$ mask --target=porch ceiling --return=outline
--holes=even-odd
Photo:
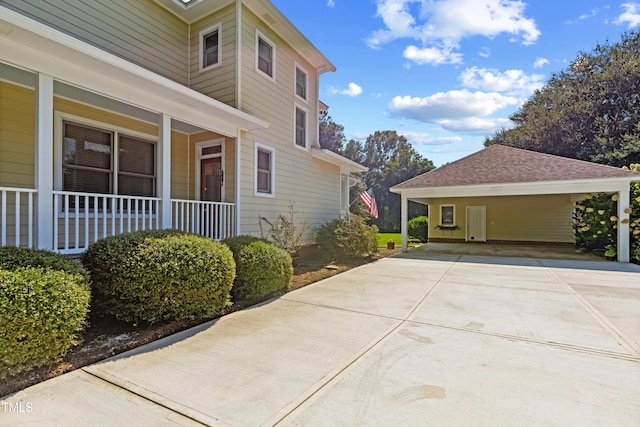
[[[0,6],[0,48],[3,60],[22,68],[52,76],[54,79],[92,91],[154,112],[166,114],[180,121],[233,137],[237,136],[238,129],[251,130],[268,127],[268,123],[159,75],[62,33]]]

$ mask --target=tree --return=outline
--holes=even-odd
[[[389,191],[390,187],[434,168],[433,163],[418,153],[411,145],[404,136],[398,134],[394,131],[377,131],[373,134],[369,135],[363,145],[358,141],[351,140],[346,146],[343,155],[368,167],[369,171],[365,173],[363,178],[367,187],[372,189],[378,206],[379,218],[373,222],[383,231],[398,231],[400,227],[400,196]],[[415,205],[410,208],[409,216],[425,215],[425,206]]]
[[[597,46],[590,52],[580,52],[567,69],[553,75],[543,88],[537,91],[510,119],[517,125],[511,129],[502,129],[484,141],[486,146],[497,143],[542,152],[617,166],[640,162],[640,32],[624,33],[620,42],[613,44],[607,43]]]
[[[322,148],[328,149],[341,155],[345,139],[343,126],[335,123],[326,110],[320,112],[319,123],[319,143]]]

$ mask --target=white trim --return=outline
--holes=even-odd
[[[311,148],[312,157],[340,167],[340,172],[346,174],[367,172],[368,168],[360,164],[327,149],[323,149],[315,147]]]
[[[36,247],[40,249],[53,249],[52,221],[51,214],[53,210],[53,177],[55,168],[53,160],[55,147],[54,149],[52,130],[54,123],[53,107],[54,99],[54,79],[50,76],[39,73],[36,94],[35,129],[36,137],[34,150],[35,186],[38,193],[36,199]]]
[[[293,145],[297,148],[305,151],[309,151],[310,146],[309,141],[309,131],[308,133],[309,125],[309,112],[307,108],[297,103],[294,103],[294,112],[293,121],[294,125],[293,140]],[[299,109],[304,112],[305,116],[304,131],[304,146],[297,144],[297,130],[298,125],[297,120],[297,110]]]
[[[220,66],[222,61],[222,24],[218,22],[204,29],[199,32],[199,43],[198,47],[199,61],[199,72],[203,72]],[[217,62],[211,65],[205,67],[203,61],[204,63],[204,36],[211,34],[216,31],[218,32],[218,53]]]
[[[260,143],[256,141],[254,149],[254,167],[253,171],[254,177],[254,196],[262,197],[275,198],[275,149],[269,146]],[[260,192],[258,190],[258,150],[268,151],[271,154],[270,159],[271,160],[270,165],[271,191],[270,193]]]
[[[156,174],[157,196],[161,198],[160,211],[160,228],[167,229],[172,227],[171,180],[171,147],[172,143],[171,126],[171,117],[162,113],[159,118],[158,127],[158,142],[156,146]]]
[[[439,225],[445,227],[453,227],[457,226],[456,221],[456,205],[454,204],[441,204],[443,205],[439,205]],[[453,215],[452,219],[453,223],[451,224],[443,224],[443,219],[442,210],[446,207],[451,207]]]
[[[263,33],[256,29],[255,34],[255,69],[258,73],[266,78],[275,82],[276,80],[276,63],[277,65],[276,56],[276,45],[267,37]],[[266,43],[272,48],[272,75],[270,76],[261,70],[259,68],[259,39],[261,39]]]
[[[309,96],[309,74],[306,69],[299,64],[299,63],[294,61],[294,75],[293,90],[295,97],[299,100],[304,102],[308,104]],[[298,95],[297,90],[297,71],[299,68],[305,75],[305,90],[306,98]]]
[[[200,192],[201,186],[201,160],[221,157],[221,166],[224,174],[225,172],[225,138],[216,138],[216,139],[199,142],[195,144],[195,189],[194,193],[196,196],[196,200],[200,201],[202,196]],[[208,148],[214,146],[221,146],[221,152],[216,154],[204,155],[201,154],[203,148]],[[221,202],[225,202],[225,179],[223,179],[223,184],[221,190]]]

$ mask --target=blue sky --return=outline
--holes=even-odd
[[[618,42],[622,32],[640,28],[640,1],[618,1],[607,3],[589,0],[574,1],[452,0],[272,0],[273,4],[317,46],[337,67],[337,72],[321,75],[320,97],[330,108],[329,113],[335,122],[344,126],[347,139],[363,139],[377,130],[395,130],[406,137],[420,153],[438,166],[482,149],[485,137],[501,127],[510,127],[508,117],[555,72],[562,70],[582,51],[589,51],[599,43]]]

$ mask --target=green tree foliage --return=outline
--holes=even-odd
[[[341,155],[345,139],[343,126],[335,123],[326,110],[320,112],[319,123],[319,143],[322,148],[328,149]]]
[[[543,88],[537,91],[510,119],[516,124],[513,129],[503,129],[486,139],[485,145],[500,144],[616,166],[640,162],[640,72],[640,32],[623,33],[620,43],[599,44],[591,52],[580,52],[575,60],[564,70],[553,75]]]
[[[433,162],[425,158],[414,149],[404,136],[398,134],[394,131],[378,131],[368,136],[364,144],[360,144],[361,149],[358,154],[362,157],[362,164],[368,167],[369,171],[364,174],[364,183],[373,190],[378,207],[379,218],[373,222],[383,231],[400,231],[400,196],[389,191],[391,187],[404,181],[434,168]],[[424,206],[411,204],[408,217],[423,215],[426,209]]]

